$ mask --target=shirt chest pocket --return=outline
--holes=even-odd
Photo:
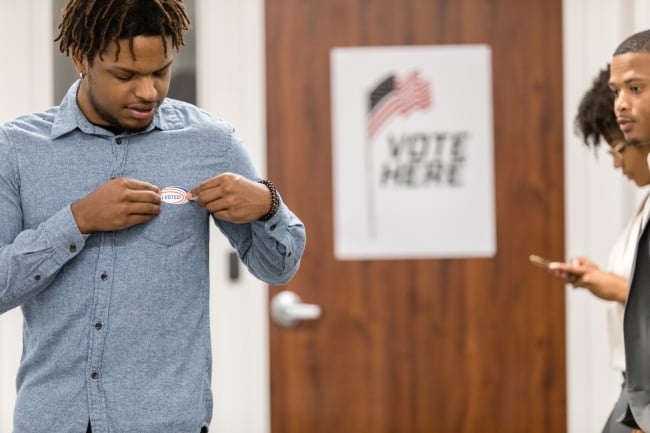
[[[163,203],[161,213],[145,226],[142,234],[144,238],[152,242],[165,246],[172,246],[182,242],[200,233],[202,228],[205,224],[205,211],[194,203],[178,205]]]

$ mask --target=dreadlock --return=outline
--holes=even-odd
[[[619,133],[620,129],[617,123],[614,111],[614,96],[608,84],[610,72],[608,64],[606,68],[601,69],[593,81],[592,86],[582,97],[574,122],[575,130],[582,138],[584,143],[588,146],[592,145],[595,149],[599,144],[601,138],[605,140],[609,139],[612,133]]]
[[[177,50],[184,45],[183,33],[190,29],[190,21],[184,7],[182,0],[69,0],[62,12],[62,18],[58,26],[59,34],[54,41],[59,41],[59,50],[67,56],[71,54],[81,57],[86,57],[91,64],[97,55],[103,60],[102,54],[111,42],[116,43],[116,61],[119,54],[118,40],[127,39],[133,56],[133,38],[137,36],[160,36],[166,55],[167,51],[166,37],[171,37],[172,47]]]

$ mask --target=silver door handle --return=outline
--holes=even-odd
[[[319,305],[302,303],[301,298],[293,292],[289,291],[281,291],[272,298],[271,305],[271,317],[276,324],[283,327],[292,327],[302,320],[313,320],[318,319],[321,315],[321,308]]]

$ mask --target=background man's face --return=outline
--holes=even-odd
[[[610,66],[610,86],[616,95],[615,104],[615,110],[619,125],[627,141],[632,144],[637,144],[650,142],[650,53],[630,53],[614,56]]]

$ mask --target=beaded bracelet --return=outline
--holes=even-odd
[[[269,211],[263,216],[258,219],[260,221],[266,221],[275,215],[279,207],[280,202],[279,197],[276,186],[272,182],[268,180],[260,180],[259,183],[264,184],[269,190],[271,198],[271,205]]]

